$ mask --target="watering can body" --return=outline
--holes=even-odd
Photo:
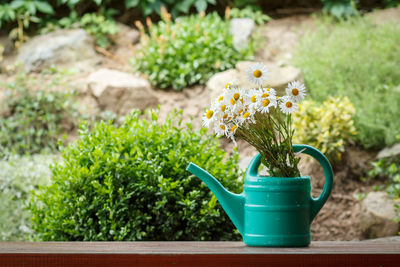
[[[260,164],[260,154],[253,159],[248,168],[245,176],[244,191],[240,194],[234,194],[227,191],[213,176],[191,162],[187,169],[205,182],[217,198],[228,215],[243,237],[243,241],[246,245],[255,246],[294,247],[310,245],[310,225],[314,218],[326,201],[331,191],[333,180],[333,172],[330,163],[323,154],[313,147],[304,145],[293,145],[294,151],[310,155],[319,161],[324,170],[325,182],[323,191],[318,198],[313,198],[310,193],[311,189],[310,178],[306,176],[289,178],[285,177],[267,177],[258,175],[258,168]]]

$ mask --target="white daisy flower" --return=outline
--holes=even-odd
[[[238,128],[238,125],[234,124],[233,124],[231,128],[228,130],[227,137],[231,139],[233,142],[235,146],[237,146],[236,139],[235,141],[235,136],[234,136]]]
[[[262,98],[275,97],[276,97],[276,93],[275,89],[271,88],[261,88],[260,90],[262,93]]]
[[[274,96],[270,96],[266,97],[262,97],[260,101],[258,106],[257,107],[257,111],[259,111],[261,113],[269,113],[270,108],[278,106],[277,105],[277,98]]]
[[[244,90],[242,89],[232,89],[234,90],[230,90],[228,94],[226,95],[226,99],[224,99],[225,103],[229,109],[230,110],[234,113],[236,113],[244,107],[244,102],[243,97],[245,94]]]
[[[207,110],[203,116],[202,121],[203,121],[202,123],[203,127],[209,128],[213,127],[214,124],[217,119],[215,113],[216,113],[215,110],[214,111],[212,107],[211,109]]]
[[[291,96],[284,96],[279,99],[279,106],[281,110],[284,114],[290,114],[298,110],[298,104],[295,102],[293,100]]]
[[[229,81],[225,84],[225,88],[223,88],[227,90],[235,88],[238,86],[238,80],[235,78]]]
[[[287,88],[286,89],[286,94],[292,98],[294,103],[295,102],[298,103],[302,101],[306,95],[306,90],[305,85],[297,81],[295,81],[290,83],[289,83]]]
[[[262,84],[267,78],[267,74],[268,72],[266,67],[261,63],[256,63],[251,65],[250,65],[246,72],[248,80],[252,83],[259,85],[263,85]]]
[[[215,124],[214,129],[215,132],[218,137],[225,135],[226,137],[228,134],[228,132],[229,128],[227,124],[222,121],[218,122],[220,123]]]

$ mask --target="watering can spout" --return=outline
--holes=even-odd
[[[187,170],[202,180],[210,189],[214,194],[236,227],[243,236],[244,233],[244,196],[241,194],[235,194],[228,191],[211,175],[206,171],[194,164],[190,163],[187,168]]]

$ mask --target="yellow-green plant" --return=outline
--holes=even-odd
[[[304,101],[299,107],[299,111],[293,114],[293,128],[296,129],[293,139],[295,143],[304,143],[315,147],[321,150],[332,162],[339,161],[345,149],[346,144],[348,144],[356,133],[353,118],[355,114],[355,110],[354,106],[347,97],[342,97],[332,98],[332,97],[322,103],[318,103],[311,100]]]

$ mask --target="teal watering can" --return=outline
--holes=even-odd
[[[313,147],[305,145],[293,145],[294,151],[310,155],[318,161],[323,168],[325,179],[323,191],[318,198],[313,198],[310,193],[311,189],[310,177],[306,176],[290,178],[259,176],[258,171],[261,160],[260,154],[254,157],[246,171],[243,194],[235,194],[228,191],[212,176],[207,172],[193,163],[189,164],[187,170],[201,179],[211,190],[217,198],[221,205],[243,237],[243,242],[250,246],[265,246],[288,247],[308,246],[310,242],[310,224],[325,203],[331,192],[333,181],[333,172],[330,163],[322,153]]]

